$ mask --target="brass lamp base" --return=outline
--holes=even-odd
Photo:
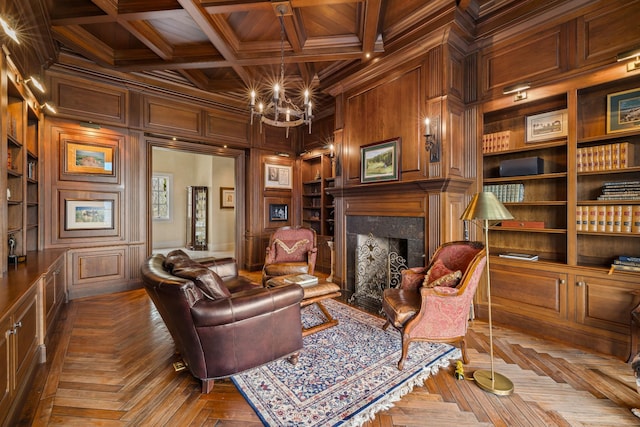
[[[473,373],[473,377],[478,386],[484,390],[497,395],[509,395],[513,393],[514,387],[512,382],[506,377],[493,371],[493,381],[492,378],[491,371],[485,370],[477,370]]]

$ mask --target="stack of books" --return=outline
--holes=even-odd
[[[634,145],[627,142],[623,142],[597,146],[587,147],[581,147],[577,149],[577,172],[601,171],[608,170],[625,169],[636,165],[633,163],[634,155],[633,151]]]
[[[598,200],[640,200],[640,181],[620,181],[616,182],[604,182],[602,188],[602,195],[598,196]]]
[[[537,261],[538,259],[538,255],[531,254],[517,253],[503,253],[498,255],[500,256],[498,257],[506,258],[523,260],[532,261]]]
[[[620,256],[614,260],[608,273],[611,274],[615,271],[640,272],[640,257],[626,256]]]
[[[524,202],[524,184],[518,184],[514,183],[512,184],[488,184],[483,186],[483,191],[488,192],[493,192],[496,197],[499,201],[503,203],[516,202]]]
[[[488,153],[504,151],[509,150],[510,148],[511,131],[501,131],[496,133],[485,134],[482,136],[482,150],[483,154]]]
[[[307,274],[299,274],[299,275],[288,277],[284,279],[285,283],[293,284],[297,284],[304,287],[306,286],[310,286],[314,285],[318,283],[318,278],[315,276]]]

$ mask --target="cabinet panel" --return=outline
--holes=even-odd
[[[610,279],[594,276],[577,275],[576,280],[576,321],[581,324],[595,327],[605,330],[625,334],[629,334],[630,313],[637,303],[633,291],[638,288],[636,283],[621,281],[614,278]]]
[[[542,272],[536,269],[530,269],[504,265],[491,261],[491,282],[492,302],[501,309],[519,312],[528,312],[537,317],[541,316],[559,319],[567,317],[567,275],[553,272]]]
[[[11,320],[8,315],[7,317],[0,321],[0,423],[4,418],[3,414],[7,414],[9,408],[11,404],[11,376],[10,374],[12,369],[11,364],[11,359],[9,345],[9,332],[12,328]]]
[[[32,359],[37,349],[38,343],[38,322],[37,318],[38,314],[37,303],[38,301],[34,291],[16,310],[13,324],[15,331],[15,350],[16,364],[15,366],[16,384],[22,384],[24,380],[25,376],[32,365]]]

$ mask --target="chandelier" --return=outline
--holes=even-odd
[[[280,75],[279,79],[272,87],[272,97],[270,101],[266,103],[257,98],[256,90],[252,90],[250,96],[251,122],[253,126],[254,116],[258,118],[260,123],[260,132],[262,132],[262,123],[272,126],[286,129],[286,137],[288,137],[290,128],[299,126],[304,124],[308,125],[309,133],[311,133],[312,116],[312,104],[310,100],[310,93],[308,89],[303,92],[304,99],[302,107],[298,107],[291,99],[286,96],[284,85],[284,39],[285,35],[284,20],[284,16],[287,9],[286,5],[282,4],[276,7],[279,17],[281,29],[281,42],[280,46],[281,50]]]

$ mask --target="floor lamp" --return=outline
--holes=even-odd
[[[486,270],[489,334],[490,354],[491,370],[476,370],[473,375],[474,379],[478,386],[486,391],[499,395],[508,395],[512,393],[514,388],[512,382],[506,377],[494,371],[492,321],[489,248],[488,233],[489,221],[500,220],[513,219],[512,215],[496,197],[494,193],[490,192],[480,192],[475,194],[462,215],[460,219],[465,220],[482,220],[483,224],[486,253]]]

